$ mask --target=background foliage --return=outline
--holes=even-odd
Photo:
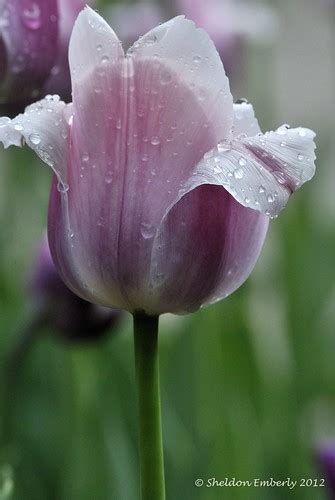
[[[273,1],[280,20],[279,36],[269,46],[247,45],[241,74],[233,86],[234,98],[246,97],[253,103],[263,129],[271,129],[283,123],[308,126],[317,131],[317,174],[314,180],[299,191],[280,218],[272,223],[263,253],[252,276],[240,290],[218,305],[186,317],[162,317],[160,341],[163,418],[168,498],[178,500],[255,499],[259,500],[289,498],[310,500],[327,498],[323,489],[247,489],[194,488],[195,478],[279,479],[319,478],[313,455],[316,444],[323,439],[335,437],[335,337],[334,332],[335,302],[334,119],[334,12],[330,2],[319,0]],[[16,381],[11,380],[2,395],[2,416],[8,415],[5,441],[0,452],[2,477],[6,486],[11,484],[11,472],[5,464],[13,464],[14,484],[13,500],[130,500],[138,498],[137,438],[131,318],[125,315],[117,333],[95,347],[69,347],[45,332],[19,368]],[[30,315],[25,283],[36,247],[46,225],[47,204],[51,173],[26,149],[0,152],[0,352],[2,360]]]

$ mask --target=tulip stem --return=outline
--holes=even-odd
[[[134,321],[135,366],[137,382],[139,415],[139,447],[142,500],[165,500],[165,495],[164,467],[161,416],[158,347],[158,317],[153,317],[140,313],[135,313]]]

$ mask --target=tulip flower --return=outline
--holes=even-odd
[[[250,103],[241,102],[234,105],[220,57],[206,32],[181,16],[155,28],[142,37],[124,54],[120,41],[106,22],[93,10],[86,8],[79,16],[74,26],[69,49],[73,102],[67,105],[56,96],[50,96],[30,106],[13,120],[1,118],[0,139],[6,146],[28,144],[55,173],[50,196],[48,229],[51,251],[57,268],[66,284],[77,294],[88,301],[129,311],[134,314],[136,364],[140,407],[140,430],[143,498],[164,499],[164,480],[161,437],[157,350],[158,315],[166,312],[179,313],[190,312],[219,301],[237,289],[248,277],[258,258],[268,229],[269,219],[277,216],[295,190],[314,175],[314,132],[305,128],[291,129],[285,125],[271,132],[262,134]]]
[[[316,460],[319,466],[320,471],[323,477],[325,478],[329,493],[329,498],[334,500],[335,496],[335,441],[330,441],[324,443],[319,446],[316,455]]]
[[[7,110],[16,105],[30,103],[40,95],[40,90],[49,75],[57,54],[58,22],[58,13],[57,0],[5,0],[1,2],[0,11],[0,106]]]
[[[68,45],[74,21],[87,2],[80,0],[5,0],[0,4],[0,108],[4,113],[12,114],[24,109],[26,105],[49,93],[58,93],[64,100],[69,101],[71,97],[71,89],[70,74],[68,64]]]

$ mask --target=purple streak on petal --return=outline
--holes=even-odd
[[[153,248],[151,281],[153,300],[157,300],[157,308],[176,313],[190,312],[202,306],[218,301],[235,291],[249,276],[259,256],[266,234],[269,222],[267,217],[260,213],[244,207],[221,187],[205,185],[197,188],[184,196],[170,211],[162,223]],[[149,313],[156,313],[155,305],[153,305]]]
[[[0,15],[2,19],[0,34],[2,41],[6,48],[7,64],[7,71],[2,74],[0,86],[0,103],[2,107],[16,104],[20,106],[30,102],[39,95],[43,84],[48,76],[58,51],[58,19],[57,0],[13,0],[2,2]]]

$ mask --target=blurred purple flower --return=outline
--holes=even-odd
[[[335,499],[335,441],[329,441],[321,444],[318,448],[316,452],[316,460],[322,475],[326,479],[326,484],[329,490],[329,498],[333,500]]]
[[[135,4],[119,3],[115,3],[106,9],[105,16],[116,31],[119,37],[126,45],[130,46],[142,35],[159,24],[164,20],[164,11],[159,5],[152,2],[140,2]]]
[[[176,0],[177,14],[184,14],[188,18],[192,20],[200,27],[206,30],[212,39],[223,61],[228,76],[231,77],[239,68],[243,54],[243,48],[244,42],[249,40],[266,42],[265,41],[272,40],[277,31],[277,19],[273,10],[269,7],[258,3],[254,1],[250,2],[242,0]]]
[[[37,98],[49,93],[58,93],[67,103],[71,98],[71,85],[68,61],[68,45],[74,21],[87,2],[83,0],[3,0],[0,4],[0,108],[3,114],[16,114],[28,104]]]
[[[134,312],[140,310],[150,315],[190,312],[220,300],[235,291],[249,276],[258,258],[267,232],[269,217],[276,217],[286,204],[291,194],[315,174],[314,133],[306,128],[289,129],[286,125],[262,135],[251,104],[243,102],[234,105],[221,60],[206,32],[181,16],[153,29],[133,45],[125,55],[117,36],[104,20],[89,7],[78,16],[71,38],[69,53],[72,80],[73,102],[68,105],[51,96],[29,107],[14,119],[1,118],[0,139],[6,147],[12,144],[20,146],[25,142],[55,171],[49,206],[49,239],[55,263],[63,279],[74,292],[89,301]]]
[[[27,104],[39,96],[41,87],[48,77],[57,54],[58,24],[58,15],[57,0],[2,0],[0,6],[0,71],[0,105],[3,109],[5,104],[7,109],[19,103]]]
[[[28,287],[29,297],[33,304],[55,334],[69,341],[94,341],[105,335],[109,331],[115,327],[120,315],[118,311],[113,310],[94,305],[80,298],[71,292],[61,279],[56,269],[51,256],[46,236],[42,241],[39,247],[34,265],[30,277]]]

